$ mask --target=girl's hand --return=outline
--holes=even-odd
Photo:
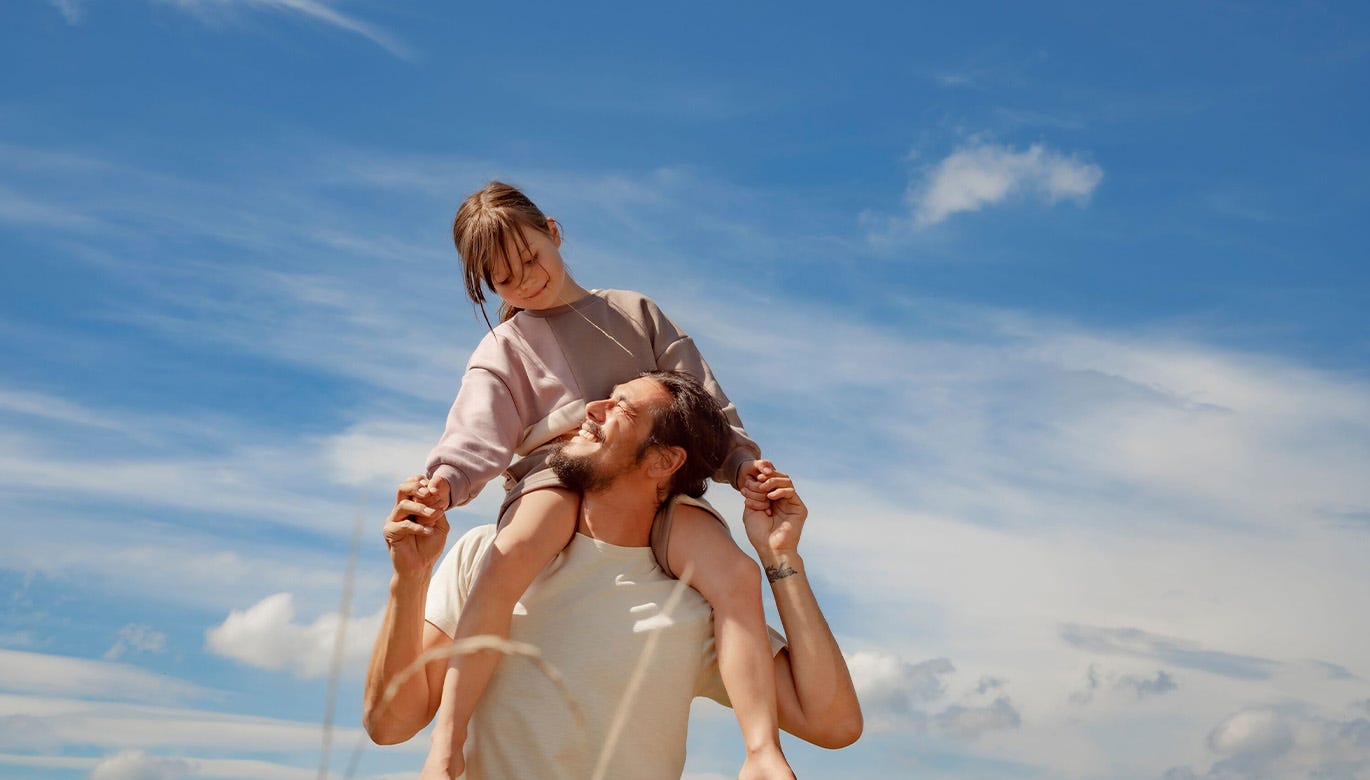
[[[444,478],[420,478],[419,485],[413,496],[414,499],[433,509],[444,511],[450,507],[450,483]]]
[[[737,481],[738,488],[747,504],[748,509],[769,512],[770,507],[769,502],[762,499],[752,499],[748,497],[750,493],[755,494],[760,491],[760,485],[762,480],[775,473],[774,463],[764,459],[758,459],[743,462],[738,468]]]
[[[763,479],[751,481],[742,491],[746,504],[743,520],[747,535],[764,564],[778,556],[783,557],[797,553],[797,547],[808,512],[807,507],[798,496],[788,475],[777,471],[768,463],[769,475]]]

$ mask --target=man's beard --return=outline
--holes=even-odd
[[[561,443],[549,457],[547,462],[564,486],[579,493],[594,491],[608,486],[613,480],[613,475],[603,473],[587,455],[573,455],[565,452],[566,443]]]

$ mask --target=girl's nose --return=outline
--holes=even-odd
[[[526,269],[520,281],[521,292],[526,293],[536,290],[540,284],[539,274],[535,273],[533,269]]]

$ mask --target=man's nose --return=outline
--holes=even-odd
[[[602,422],[605,418],[605,411],[607,407],[611,402],[607,399],[591,402],[587,406],[587,416],[592,420],[596,422]]]

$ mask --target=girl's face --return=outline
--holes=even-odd
[[[550,235],[529,227],[521,228],[525,246],[519,246],[519,242],[510,239],[505,248],[505,261],[497,261],[492,270],[491,279],[494,292],[510,305],[522,309],[534,311],[548,309],[571,302],[570,296],[578,291],[566,271],[559,249],[561,241],[558,227],[554,221],[549,219]]]

